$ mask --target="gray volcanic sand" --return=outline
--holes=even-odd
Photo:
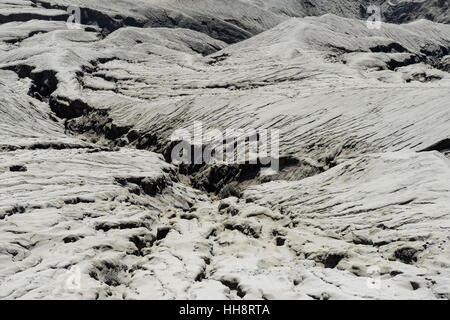
[[[368,1],[158,0],[121,1],[11,0],[0,2],[0,299],[450,299],[450,38],[448,1],[395,1],[396,7],[380,0],[383,20],[381,29],[369,29],[366,24]],[[179,167],[168,159],[172,147],[171,134],[179,128],[191,131],[195,122],[201,122],[204,129],[279,129],[280,171],[269,177],[260,165],[218,163]],[[81,7],[80,29],[67,24],[67,6]]]

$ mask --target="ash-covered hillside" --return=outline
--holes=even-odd
[[[93,0],[5,0],[0,2],[0,273],[0,299],[450,299],[450,33],[448,1],[220,0]],[[192,133],[200,123],[204,133],[234,131],[239,142],[239,130],[254,132],[260,145],[263,130],[277,131],[278,171],[270,170],[258,154],[255,161],[181,164],[173,160],[176,141],[172,138],[179,130]],[[368,7],[375,4],[379,7],[380,25],[374,29]],[[188,144],[189,152],[208,148],[194,139]]]

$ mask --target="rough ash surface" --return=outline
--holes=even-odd
[[[380,0],[384,22],[380,30],[369,30],[366,25],[368,1],[171,0],[167,1],[7,0],[0,5],[0,299],[450,299],[450,34],[448,1],[396,1],[396,7]],[[280,129],[280,173],[266,177],[262,166],[249,164],[177,166],[170,163],[171,133],[178,128],[190,129],[195,121],[202,121],[205,129]],[[82,14],[81,29],[67,28],[68,6],[80,6]],[[374,276],[380,280],[380,288],[371,287]]]

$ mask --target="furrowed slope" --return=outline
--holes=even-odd
[[[366,1],[114,1],[9,1],[0,5],[0,160],[0,299],[78,298],[83,299],[390,299],[449,299],[449,167],[450,80],[449,69],[450,29],[446,24],[420,20],[401,25],[383,23],[380,30],[368,30],[365,21],[329,14],[312,18],[330,10],[342,16],[362,18]],[[281,172],[268,177],[259,165],[219,163],[186,167],[170,164],[171,134],[178,129],[192,130],[195,121],[200,121],[205,129],[280,129]],[[85,25],[77,31],[66,27],[68,5],[81,6]],[[395,15],[399,22],[422,16],[417,4],[398,3],[405,15]],[[441,20],[445,2],[432,1],[430,19]]]

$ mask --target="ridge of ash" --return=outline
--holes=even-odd
[[[185,176],[192,187],[223,198],[231,196],[240,197],[243,189],[251,185],[282,179],[297,180],[318,174],[326,170],[323,166],[317,165],[290,155],[284,155],[279,158],[280,173],[270,176],[260,176],[261,170],[268,168],[267,159],[258,158],[256,163],[245,162],[228,164],[207,164],[202,160],[200,164],[178,164],[178,174]],[[117,125],[109,115],[109,110],[103,109],[95,109],[80,101],[67,101],[61,104],[61,100],[54,99],[50,102],[53,110],[62,110],[56,114],[65,120],[65,126],[68,131],[80,136],[85,140],[110,148],[125,147],[131,147],[141,150],[146,150],[162,154],[167,163],[172,163],[172,154],[179,141],[171,141],[161,137],[159,131],[149,131],[145,132],[134,129],[133,126]],[[187,148],[191,150],[192,160],[195,155],[196,148],[201,148],[202,154],[207,146],[198,146],[188,145]],[[138,185],[145,190],[149,190],[147,186],[135,181],[127,181]],[[80,106],[73,110],[70,106]],[[133,192],[138,193],[136,187]],[[151,190],[150,195],[155,193]],[[67,112],[63,110],[72,110]]]
[[[184,28],[204,33],[214,38],[229,44],[236,43],[249,38],[253,35],[250,30],[246,30],[236,21],[229,21],[218,19],[204,15],[200,18],[195,19],[183,13],[177,11],[177,17],[173,18],[170,13],[172,10],[161,8],[159,9],[153,8],[153,14],[143,19],[139,19],[129,15],[124,15],[117,13],[105,14],[104,12],[85,6],[80,7],[82,25],[95,26],[101,30],[101,36],[105,37],[109,34],[123,27],[154,28],[160,27],[175,28]],[[68,6],[51,3],[40,0],[31,0],[37,5],[46,9],[56,9],[64,11],[68,10]],[[68,13],[57,17],[62,21],[67,21]],[[32,19],[32,17],[23,17],[21,21],[27,21]],[[45,16],[39,18],[45,20]]]

